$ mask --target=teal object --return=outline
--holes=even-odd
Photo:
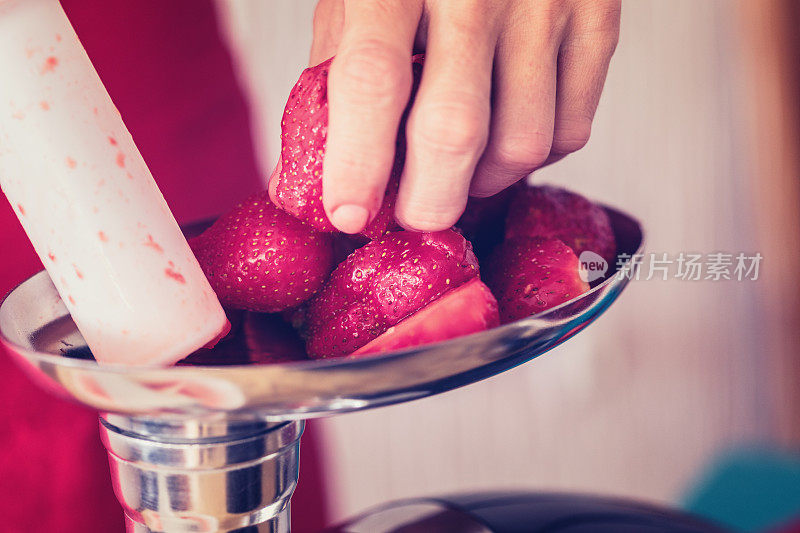
[[[800,517],[800,455],[760,449],[751,449],[732,452],[719,459],[699,480],[685,499],[684,509],[705,517],[721,525],[740,532],[761,532],[776,528]]]

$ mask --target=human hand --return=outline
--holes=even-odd
[[[329,124],[323,175],[323,201],[327,215],[337,229],[354,234],[363,229],[379,208],[392,165],[400,120],[408,101],[412,82],[410,60],[413,51],[424,51],[426,56],[421,83],[406,126],[407,153],[395,209],[396,220],[408,229],[434,231],[452,227],[463,211],[468,195],[483,197],[497,193],[541,167],[558,160],[586,145],[610,60],[617,43],[621,0],[320,0],[315,13],[311,65],[335,55],[328,80]]]

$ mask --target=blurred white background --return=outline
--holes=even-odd
[[[493,379],[434,398],[368,412],[335,417],[324,421],[324,454],[335,520],[374,504],[402,497],[484,488],[514,487],[581,490],[674,503],[712,457],[735,444],[776,439],[779,433],[763,350],[769,326],[759,294],[765,289],[763,281],[641,281],[633,283],[622,299],[588,330],[542,358]],[[676,255],[681,252],[762,252],[752,193],[755,170],[750,150],[747,72],[743,66],[743,44],[734,1],[642,0],[623,4],[622,33],[588,147],[535,175],[535,181],[558,183],[639,216],[647,229],[647,251]],[[307,62],[314,1],[218,0],[256,117],[256,137],[264,176],[270,175],[279,146],[279,121],[288,91]],[[763,267],[779,258],[766,256]]]

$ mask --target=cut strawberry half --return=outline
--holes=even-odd
[[[451,229],[439,232],[423,233],[404,231],[391,233],[356,250],[336,268],[320,292],[308,302],[303,321],[307,342],[306,348],[311,358],[339,357],[350,354],[378,337],[391,327],[420,310],[444,294],[478,276],[478,265],[469,243],[459,234]]]
[[[442,296],[424,308],[391,327],[378,337],[354,352],[351,356],[358,357],[439,342],[486,330],[500,325],[497,302],[487,286],[476,278]]]
[[[529,238],[519,237],[507,240],[492,253],[484,271],[486,282],[498,300],[502,323],[508,323],[543,311],[572,299],[589,290],[589,286],[581,277],[581,267],[578,259],[572,249],[558,239]]]

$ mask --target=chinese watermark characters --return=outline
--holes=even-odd
[[[671,256],[666,253],[651,252],[646,254],[619,254],[617,258],[617,276],[632,279],[657,280],[679,279],[689,281],[709,280],[714,281],[726,280],[749,281],[757,281],[763,256],[759,253],[749,255],[742,252],[737,254],[720,252],[708,253],[681,253]]]

